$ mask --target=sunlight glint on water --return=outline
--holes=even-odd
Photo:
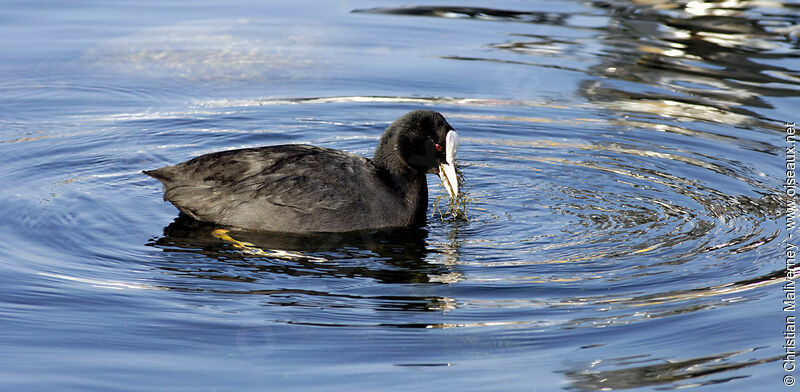
[[[797,12],[793,4],[677,2],[649,6],[631,2],[503,2],[474,6],[437,6],[413,1],[405,7],[359,1],[343,3],[315,2],[306,6],[265,4],[127,5],[9,5],[0,62],[0,145],[5,245],[0,250],[1,389],[18,390],[304,390],[326,388],[497,390],[776,390],[782,386],[784,249],[793,240],[786,228],[785,122],[798,121]],[[467,220],[430,218],[423,228],[336,234],[287,235],[222,228],[179,218],[175,209],[162,201],[161,185],[139,172],[218,150],[286,143],[308,143],[371,157],[381,132],[395,118],[418,107],[441,111],[462,137],[458,155],[468,194]],[[437,177],[430,176],[431,202],[444,192]]]

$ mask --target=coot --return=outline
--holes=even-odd
[[[142,172],[159,180],[165,187],[164,198],[185,214],[197,220],[250,229],[289,232],[341,232],[372,228],[418,226],[425,223],[428,201],[426,174],[439,174],[448,193],[454,198],[458,193],[458,184],[453,161],[459,144],[459,136],[442,115],[436,111],[418,110],[406,114],[396,120],[385,130],[371,159],[331,149],[306,145],[281,145],[225,151],[206,154],[176,165]]]

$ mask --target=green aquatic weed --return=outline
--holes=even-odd
[[[441,222],[448,219],[461,220],[468,220],[467,211],[467,205],[472,199],[469,195],[468,190],[465,186],[465,178],[460,166],[456,161],[455,166],[456,176],[458,183],[459,192],[456,197],[451,197],[449,193],[440,193],[435,199],[433,203],[432,216],[435,216],[438,212]],[[446,208],[441,205],[444,198],[447,198]],[[446,185],[443,181],[440,186],[445,187]]]

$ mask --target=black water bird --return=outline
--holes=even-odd
[[[454,162],[460,139],[455,131],[440,113],[427,110],[418,110],[407,113],[389,125],[381,137],[372,160],[333,149],[304,145],[281,145],[223,151],[203,155],[179,164],[142,172],[159,180],[165,187],[164,198],[186,215],[201,221],[250,229],[286,232],[340,232],[374,228],[417,226],[425,224],[428,203],[427,174],[439,174],[450,197],[458,196],[458,186]]]

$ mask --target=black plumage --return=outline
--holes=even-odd
[[[425,223],[428,200],[426,173],[439,173],[444,178],[451,177],[439,168],[451,165],[458,143],[458,136],[442,115],[435,111],[412,111],[399,118],[385,130],[371,159],[327,148],[304,145],[281,145],[217,152],[203,155],[182,163],[144,172],[162,182],[165,188],[164,197],[184,213],[197,220],[252,229],[289,232],[338,232],[382,227],[417,226]],[[448,149],[445,144],[449,141],[453,145]]]

